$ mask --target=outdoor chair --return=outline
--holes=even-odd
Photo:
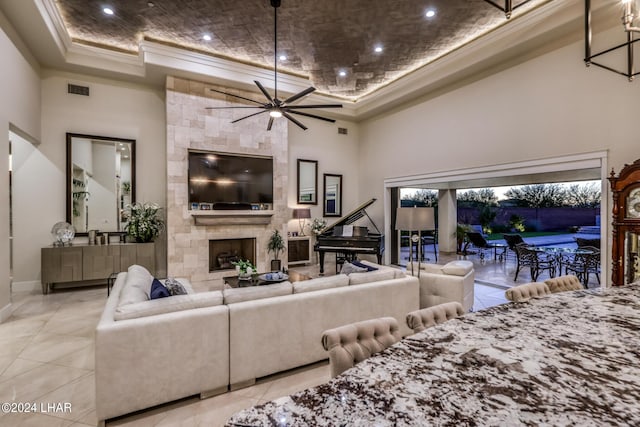
[[[533,246],[528,244],[527,244],[519,234],[503,234],[503,237],[506,242],[508,246],[508,249],[518,256],[517,255],[515,250],[515,246],[519,244],[523,244],[527,246]]]
[[[599,238],[590,239],[582,238],[575,238],[578,248],[590,247],[594,247],[599,249],[601,246],[601,239]]]
[[[590,251],[589,253],[576,253],[573,259],[565,264],[565,274],[573,273],[581,282],[584,288],[588,288],[589,277],[591,273],[595,274],[599,285],[601,283],[600,278],[600,249],[595,247],[586,246],[578,248],[583,250]]]
[[[497,252],[498,248],[504,249],[504,245],[489,243],[487,241],[482,235],[481,233],[471,231],[466,233],[468,239],[471,246],[478,250],[478,253],[481,260],[483,260],[485,256],[485,251],[489,250],[489,251],[493,250],[495,259]],[[503,252],[500,256],[501,260],[504,254]]]
[[[546,270],[551,278],[555,277],[556,269],[557,267],[555,258],[547,254],[545,254],[529,247],[524,244],[519,244],[515,246],[517,258],[517,265],[514,280],[515,282],[522,267],[528,267],[530,270],[531,280],[536,281],[540,273]]]

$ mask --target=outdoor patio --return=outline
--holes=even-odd
[[[476,283],[504,289],[517,285],[532,282],[529,268],[522,268],[515,282],[514,279],[516,268],[515,252],[507,250],[507,258],[494,260],[492,252],[487,251],[485,258],[481,259],[477,253],[471,253],[464,255],[438,253],[438,264],[444,264],[452,260],[465,259],[473,262],[475,269],[475,279]],[[566,234],[525,238],[526,243],[537,246],[564,248],[577,248],[576,238],[582,238],[591,239],[596,238],[600,235],[582,233]],[[425,245],[425,262],[435,263],[434,249],[433,245]],[[404,265],[407,261],[409,256],[408,246],[401,249],[401,258]],[[597,279],[592,273],[589,278],[588,287],[593,288],[599,286]],[[539,274],[538,281],[543,281],[549,277],[548,272],[544,271]],[[504,240],[492,240],[491,243],[507,244]],[[473,252],[473,248],[469,248],[469,252]]]

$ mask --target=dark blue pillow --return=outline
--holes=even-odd
[[[150,294],[150,298],[151,300],[160,298],[169,297],[170,295],[169,291],[168,290],[158,279],[154,278],[151,288]]]
[[[350,263],[358,267],[365,268],[367,269],[367,272],[374,271],[378,270],[378,268],[367,265],[357,260],[355,260]]]

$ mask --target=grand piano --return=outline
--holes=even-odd
[[[350,260],[354,258],[359,254],[376,254],[378,263],[382,265],[382,254],[384,251],[384,236],[373,221],[366,212],[366,208],[375,202],[375,197],[360,206],[333,224],[324,228],[317,237],[317,241],[313,249],[319,253],[320,267],[320,274],[324,274],[324,260],[326,251],[336,253],[336,259],[345,259]],[[357,226],[352,226],[353,223],[366,215],[378,233],[370,233],[367,227]]]

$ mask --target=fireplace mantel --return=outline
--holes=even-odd
[[[271,223],[271,218],[274,214],[274,210],[221,210],[217,211],[213,210],[206,210],[202,211],[190,211],[196,225],[244,225],[267,224]]]

